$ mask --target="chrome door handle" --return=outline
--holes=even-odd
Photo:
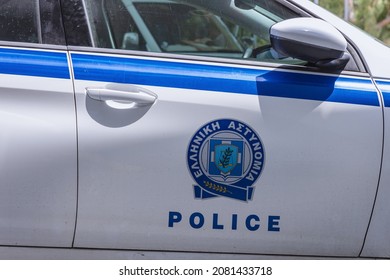
[[[102,101],[108,101],[129,102],[133,102],[141,106],[152,105],[156,101],[157,97],[156,95],[148,91],[139,88],[134,87],[134,90],[125,90],[127,91],[111,89],[103,88],[86,88],[86,92],[89,97],[95,100]]]

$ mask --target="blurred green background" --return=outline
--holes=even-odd
[[[385,43],[390,46],[390,0],[314,0],[312,1],[327,9],[364,30],[383,41]]]

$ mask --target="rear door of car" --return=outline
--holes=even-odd
[[[189,14],[188,27],[193,26],[199,36],[207,35],[216,11],[229,11],[230,1],[152,1],[109,0],[101,2],[79,1],[79,6],[63,3],[73,72],[78,121],[79,181],[78,215],[74,247],[211,252],[357,256],[362,246],[373,204],[378,181],[383,133],[381,108],[378,94],[369,77],[354,59],[348,71],[336,74],[320,72],[313,68],[254,59],[240,59],[244,54],[233,50],[226,41],[184,37],[189,31],[169,21]],[[282,5],[275,1],[257,1],[256,9],[243,5],[226,14],[226,27],[240,39],[241,27],[255,23],[267,30],[267,21],[305,15],[288,4]],[[151,52],[145,33],[151,36],[164,53]],[[245,41],[267,39],[268,33],[259,38],[248,37]]]
[[[0,176],[0,245],[70,247],[72,246],[76,214],[77,190],[77,165],[76,120],[72,80],[70,75],[59,1],[21,0],[23,1],[2,1],[0,7]]]

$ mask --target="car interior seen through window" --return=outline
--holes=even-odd
[[[231,58],[242,58],[273,62],[274,61],[293,64],[304,64],[305,62],[295,59],[279,57],[270,47],[269,29],[274,24],[283,20],[300,16],[299,14],[286,8],[277,2],[260,0],[253,1],[243,0],[226,1],[178,0],[105,0],[100,1],[84,0],[89,28],[92,33],[93,47],[184,54]]]

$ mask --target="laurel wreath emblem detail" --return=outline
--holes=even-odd
[[[228,167],[230,165],[230,161],[233,151],[229,146],[228,148],[224,150],[223,154],[219,161],[221,167],[222,166],[224,168]]]

